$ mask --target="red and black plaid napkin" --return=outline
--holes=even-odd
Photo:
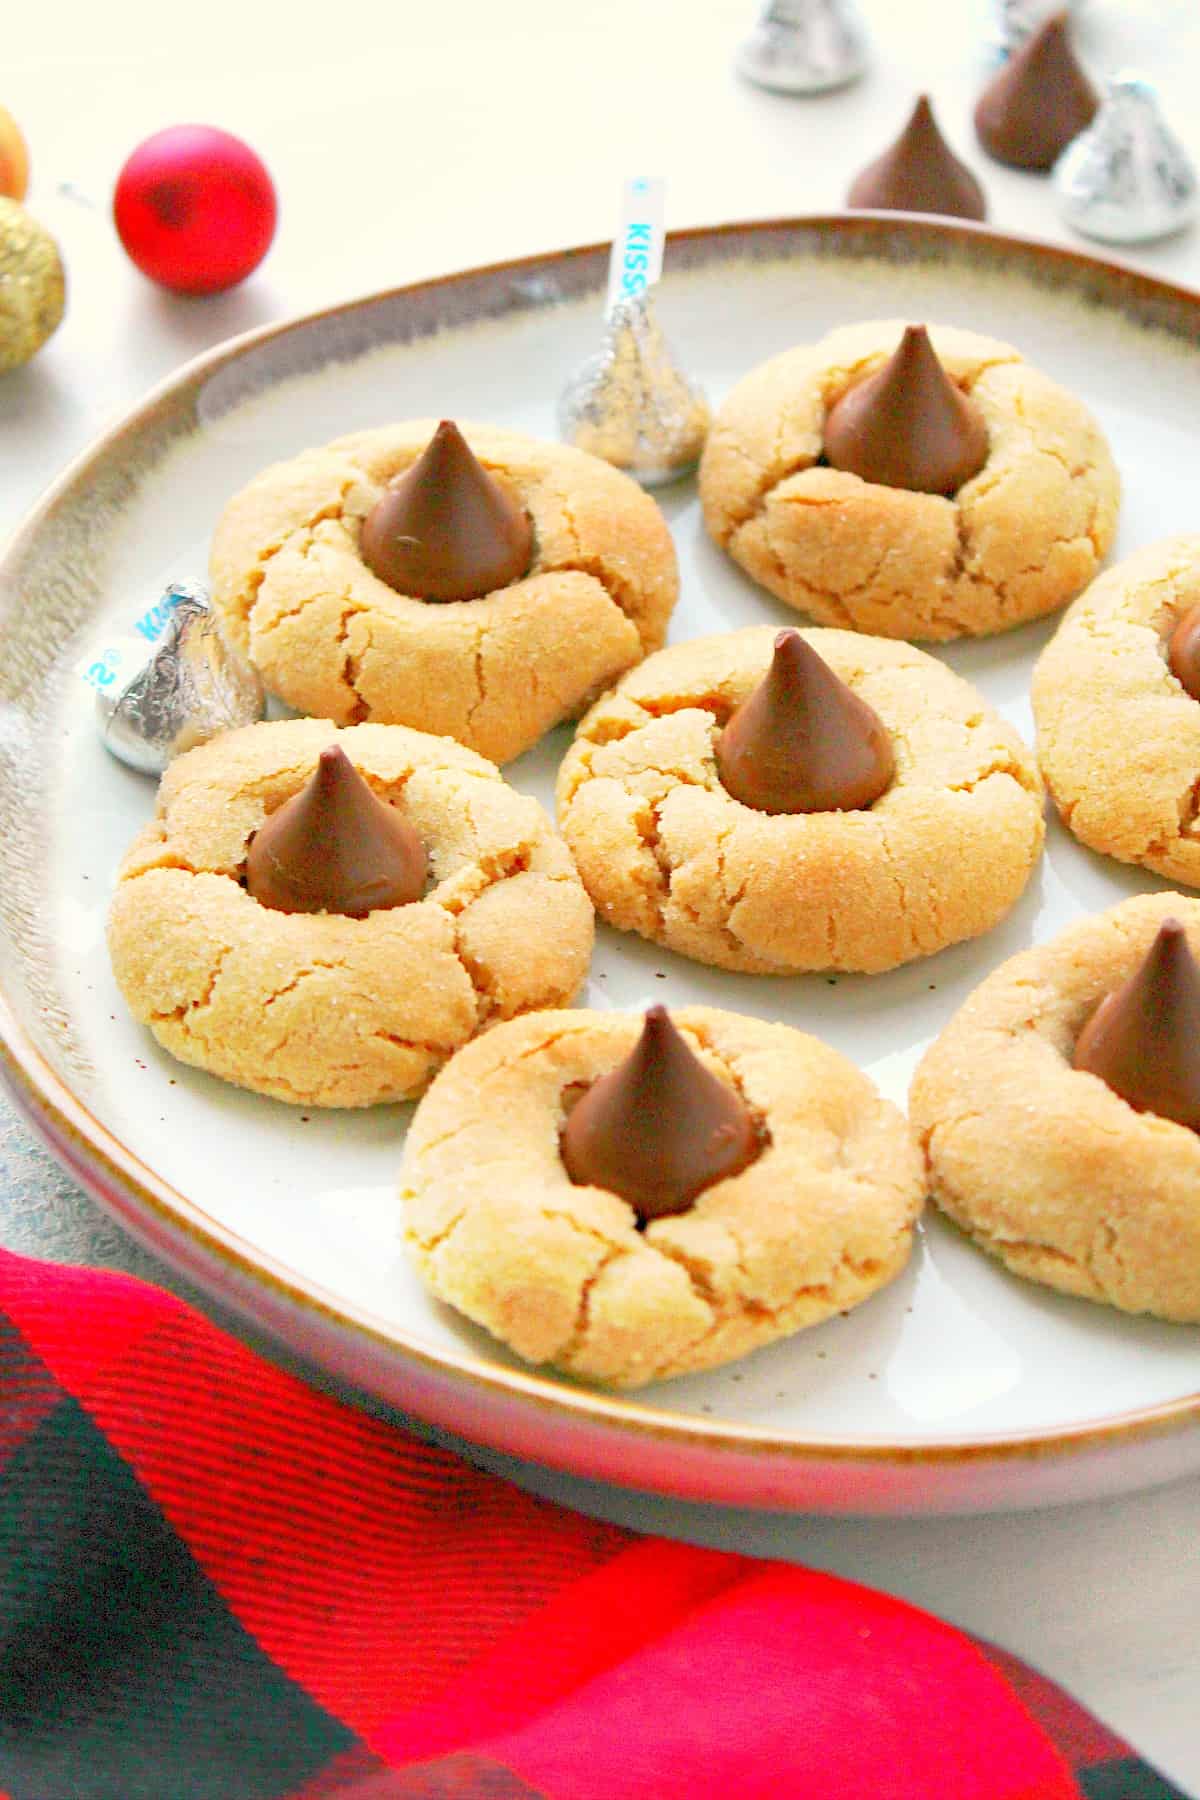
[[[316,1391],[260,1359],[172,1297],[129,1278],[37,1264],[0,1253],[0,1800],[621,1800],[1152,1800],[1181,1795],[1110,1731],[1027,1666],[890,1597],[821,1574],[640,1536],[560,1510]]]

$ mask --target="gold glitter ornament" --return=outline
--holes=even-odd
[[[27,362],[55,331],[62,318],[65,301],[65,277],[57,246],[51,235],[17,202],[0,196],[0,372]]]

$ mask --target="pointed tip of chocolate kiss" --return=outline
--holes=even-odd
[[[245,886],[252,897],[270,909],[291,913],[328,912],[356,918],[376,910],[406,905],[423,897],[428,866],[425,848],[413,828],[401,814],[377,798],[337,742],[323,749],[312,777],[301,790],[269,816],[248,845]]]
[[[977,136],[988,153],[1002,163],[1021,168],[1048,171],[1068,144],[1091,124],[1101,100],[1075,55],[1071,42],[1067,13],[1063,11],[1053,14],[1004,64],[981,94],[974,115]]]
[[[791,628],[776,635],[771,663],[764,677],[733,714],[718,739],[715,752],[721,783],[734,799],[756,810],[773,814],[860,810],[869,807],[887,790],[895,771],[891,738],[877,713],[844,683],[799,632]]]
[[[707,1070],[679,1032],[664,1006],[649,1008],[636,1046],[622,1062],[594,1082],[568,1115],[559,1144],[563,1163],[573,1184],[599,1187],[626,1199],[643,1222],[682,1212],[707,1188],[742,1171],[760,1154],[761,1142],[749,1109],[734,1089]]]
[[[1200,976],[1183,924],[1176,918],[1164,920],[1147,954],[1128,980],[1102,1000],[1081,1031],[1074,1050],[1073,1067],[1096,1075],[1138,1111],[1152,1113],[1200,1132]]]
[[[921,212],[983,220],[987,210],[983,188],[970,169],[956,157],[940,131],[928,95],[921,94],[900,136],[878,157],[857,175],[846,196],[849,207]]]
[[[874,484],[950,497],[979,471],[987,460],[989,445],[986,424],[977,403],[951,382],[936,354],[924,325],[907,327],[895,352],[882,367],[850,388],[831,406],[824,426],[824,457],[830,466]]]
[[[509,491],[481,465],[454,422],[443,419],[420,458],[388,486],[364,521],[359,548],[364,562],[383,581],[400,593],[435,603],[478,599],[520,579],[529,569],[533,551],[532,529],[528,516]]]
[[[1191,607],[1181,616],[1171,633],[1167,649],[1167,661],[1172,673],[1193,699],[1200,700],[1200,604]]]

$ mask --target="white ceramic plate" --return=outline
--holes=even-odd
[[[525,1370],[491,1340],[427,1297],[400,1246],[394,1182],[408,1109],[305,1116],[175,1064],[128,1017],[110,974],[102,934],[117,859],[153,805],[153,784],[112,761],[99,744],[77,662],[177,578],[203,578],[210,527],[226,498],[266,463],[355,428],[409,415],[465,415],[552,437],[559,384],[596,342],[603,253],[591,250],[455,277],[249,337],[188,367],[73,467],[18,535],[0,572],[4,778],[0,960],[9,1079],[67,1165],[146,1241],[329,1371],[483,1443],[588,1475],[733,1503],[872,1510],[1037,1504],[1147,1484],[1200,1466],[1200,1331],[1126,1317],[1019,1282],[932,1216],[907,1273],[862,1309],[727,1368],[618,1398]],[[1118,555],[1196,522],[1195,431],[1200,412],[1200,299],[1087,259],[945,223],[864,217],[694,233],[674,243],[659,308],[669,332],[717,402],[753,362],[851,319],[894,315],[962,324],[1009,340],[1093,407],[1114,448],[1126,485]],[[917,1054],[988,969],[1080,914],[1160,883],[1084,852],[1054,824],[1045,859],[1013,916],[987,938],[883,977],[759,980],[704,969],[602,927],[586,1003],[599,1008],[699,1001],[775,1018],[818,1034],[859,1062],[901,1105]],[[659,493],[678,545],[684,582],[671,640],[795,616],[755,587],[706,540],[691,483]],[[1029,672],[1051,626],[940,652],[1030,737]],[[568,733],[560,729],[507,773],[547,805]]]

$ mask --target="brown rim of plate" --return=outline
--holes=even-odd
[[[629,1435],[708,1452],[869,1465],[974,1464],[1078,1455],[1200,1424],[1200,1393],[1069,1427],[913,1442],[795,1436],[725,1421],[710,1424],[552,1377],[483,1363],[471,1354],[432,1350],[408,1339],[381,1319],[296,1276],[213,1219],[140,1160],[83,1105],[30,1039],[0,986],[0,1074],[27,1119],[37,1127],[63,1166],[135,1236],[213,1295],[318,1364],[343,1342],[370,1359],[379,1353],[474,1389],[476,1397],[509,1400]],[[1195,340],[1200,333],[1200,293],[1083,252],[992,231],[984,226],[920,215],[862,212],[691,228],[668,237],[667,272],[758,252],[763,259],[786,256],[788,247],[829,240],[836,253],[932,264],[952,249],[964,260],[1018,270],[1048,288],[1069,287],[1116,307],[1135,320]],[[97,470],[127,438],[200,392],[204,382],[257,347],[334,317],[350,321],[380,306],[428,299],[471,286],[506,284],[514,299],[479,319],[601,290],[610,246],[600,244],[529,256],[403,286],[249,331],[202,354],[157,384],[134,410],[73,460],[13,533],[0,559],[0,574],[10,573],[32,549],[39,531],[79,480]],[[369,1392],[373,1387],[369,1362],[343,1377]],[[281,1321],[308,1325],[299,1341]]]

